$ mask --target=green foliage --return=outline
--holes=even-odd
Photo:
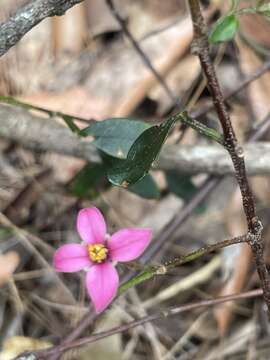
[[[193,183],[191,179],[191,176],[187,175],[183,175],[179,174],[179,172],[172,170],[166,172],[166,178],[168,189],[171,193],[173,193],[185,201],[189,201],[192,197],[197,191],[196,187]],[[203,204],[196,208],[196,212],[199,213],[203,212],[205,209],[205,205]]]
[[[209,41],[212,43],[216,43],[228,41],[234,38],[239,26],[239,21],[236,15],[235,14],[231,14],[219,19],[214,25],[210,33],[209,37]]]
[[[196,190],[196,189],[195,185],[191,182],[191,177],[187,175],[182,175],[177,172],[177,171],[172,170],[166,172],[166,179],[169,191],[173,193],[181,198],[185,200],[189,200]]]
[[[146,199],[159,199],[160,197],[160,191],[155,181],[151,175],[147,174],[140,180],[134,184],[128,187],[128,191],[129,191],[138,195]]]
[[[103,162],[102,164],[89,164],[85,165],[83,169],[75,176],[70,186],[70,190],[72,194],[80,198],[84,198],[93,199],[97,197],[101,188],[108,188],[109,184],[106,177],[106,166]]]
[[[108,177],[110,182],[115,185],[126,187],[135,183],[144,177],[149,171],[157,157],[166,139],[171,128],[177,119],[175,117],[171,117],[165,122],[163,124],[151,127],[143,132],[132,145],[127,155],[127,158],[123,160],[115,159],[111,161],[111,165],[108,171]]]
[[[112,119],[106,119],[106,120],[94,123],[88,127],[80,131],[80,136],[92,136],[96,139],[93,142],[94,145],[101,150],[106,153],[117,158],[126,158],[130,148],[134,142],[144,131],[150,127],[150,125],[144,122],[130,119],[120,118],[114,118]]]
[[[107,165],[108,157],[104,157],[104,162],[100,164],[89,164],[85,165],[83,169],[76,175],[70,185],[70,189],[71,193],[77,197],[82,198],[86,198],[92,200],[99,196],[100,191],[103,191],[109,188],[111,185],[106,176],[107,170]],[[148,199],[158,199],[160,196],[160,192],[158,187],[152,176],[148,174],[144,178],[128,188],[128,192],[129,191],[143,198]]]

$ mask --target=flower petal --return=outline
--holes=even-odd
[[[113,265],[109,262],[103,263],[92,266],[87,274],[86,279],[86,286],[90,297],[94,305],[96,312],[99,313],[103,311],[111,302],[116,295],[119,283],[119,277],[117,272]]]
[[[149,244],[152,234],[152,230],[147,228],[143,229],[144,228],[126,228],[114,233],[108,241],[108,245],[110,259],[113,260],[124,262],[133,260],[139,257],[144,251]]]
[[[92,208],[87,208],[80,210],[77,219],[77,229],[80,236],[86,243],[94,244],[99,243],[103,244],[105,240],[106,228],[106,224],[103,216],[101,212],[95,207],[90,207]]]
[[[91,261],[90,261],[86,247],[79,244],[71,243],[73,244],[68,244],[64,245],[57,249],[54,255],[53,261],[53,265],[56,270],[60,272],[74,272],[82,270],[83,268],[91,266]]]

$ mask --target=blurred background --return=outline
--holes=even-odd
[[[81,320],[89,316],[89,299],[85,293],[83,274],[55,275],[51,267],[53,252],[63,243],[80,241],[75,229],[76,214],[80,208],[95,205],[102,210],[108,222],[110,232],[129,226],[152,226],[154,233],[153,243],[160,240],[161,244],[148,264],[158,264],[202,246],[245,233],[246,227],[240,195],[233,177],[225,177],[200,204],[194,204],[185,221],[180,220],[186,208],[200,193],[202,185],[207,177],[207,171],[194,174],[177,171],[171,166],[161,169],[157,165],[143,184],[127,189],[111,186],[101,165],[87,163],[82,159],[36,148],[31,150],[1,133],[0,121],[0,360],[8,360],[27,349],[39,349],[58,343],[74,330]],[[100,120],[116,117],[129,117],[143,120],[151,125],[159,123],[177,109],[200,110],[211,102],[197,57],[191,54],[192,28],[185,1],[177,0],[115,0],[114,4],[126,27],[144,54],[140,55],[104,0],[85,0],[61,17],[47,18],[32,30],[0,60],[0,95],[10,96],[27,103],[85,119],[76,122],[79,127],[85,127],[88,119]],[[136,328],[66,354],[62,358],[83,360],[100,359],[180,359],[269,359],[269,334],[270,330],[263,301],[259,298],[202,310],[197,310]],[[121,296],[106,313],[87,326],[81,336],[116,326],[167,307],[257,288],[259,283],[249,248],[244,245],[236,245],[177,268],[171,273],[144,283]],[[224,94],[234,91],[243,79],[256,71],[268,59],[270,46],[269,19],[251,14],[240,17],[240,28],[234,40],[211,48],[212,54]],[[237,136],[243,143],[259,123],[270,115],[270,73],[266,73],[227,101]],[[270,260],[269,237],[270,197],[269,176],[252,176],[251,183],[256,199],[258,212],[264,222],[265,258],[268,265]],[[212,144],[190,129],[181,130],[177,124],[166,143],[179,147],[189,145]],[[202,1],[206,20],[210,28],[215,21],[229,10],[229,1]],[[0,11],[1,22],[5,20],[26,1],[2,0]],[[211,127],[218,127],[215,112],[209,111],[199,118]],[[118,268],[123,277],[136,269],[132,265]],[[42,116],[48,125],[52,119],[35,111],[34,116]],[[145,57],[150,60],[159,77],[146,64]],[[64,125],[63,119],[54,116],[53,121]],[[241,1],[241,6],[248,6],[252,1]],[[268,141],[269,134],[265,132],[263,140]],[[165,234],[173,227],[170,236]]]

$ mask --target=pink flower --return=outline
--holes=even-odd
[[[138,258],[144,251],[149,244],[152,234],[151,229],[141,228],[128,228],[120,230],[110,236],[106,233],[106,224],[102,214],[96,207],[82,209],[79,213],[77,219],[77,229],[79,234],[83,241],[82,244],[72,243],[61,246],[55,253],[53,263],[56,270],[60,272],[75,272],[84,269],[87,271],[86,278],[86,287],[89,295],[95,307],[96,312],[100,313],[109,305],[116,295],[119,284],[119,276],[112,262],[127,262]]]

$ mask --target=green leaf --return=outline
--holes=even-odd
[[[80,136],[94,136],[95,140],[92,142],[95,146],[104,152],[112,156],[119,158],[126,158],[130,148],[134,142],[144,131],[150,127],[150,125],[144,122],[130,119],[120,118],[113,118],[98,122],[97,122],[84,129],[80,131]]]
[[[212,43],[216,43],[228,41],[232,39],[233,39],[239,26],[239,21],[237,17],[233,14],[231,14],[219,19],[214,25],[210,33],[209,37],[209,41]]]
[[[133,193],[147,199],[159,199],[160,197],[160,191],[156,183],[153,178],[150,174],[147,174],[147,175],[137,182],[131,186],[128,187],[128,190]]]
[[[80,198],[84,198],[93,199],[97,197],[101,189],[107,188],[110,185],[106,177],[106,164],[87,164],[74,178],[70,185],[70,190],[72,194]]]
[[[153,163],[156,159],[160,151],[162,146],[166,139],[171,128],[177,119],[177,117],[173,116],[161,125],[153,126],[143,132],[136,140],[131,147],[125,160],[116,159],[111,162],[111,167],[108,172],[108,180],[115,185],[126,187],[135,183],[144,177],[149,171]]]
[[[177,172],[173,170],[166,172],[166,178],[167,184],[169,191],[173,193],[181,198],[185,200],[189,200],[196,190],[197,190],[195,186],[192,182],[191,177],[187,175],[182,175]]]
[[[166,178],[168,189],[169,191],[179,197],[185,201],[189,201],[192,197],[197,191],[197,190],[196,186],[192,183],[191,176],[178,174],[180,173],[179,172],[172,170],[166,172]],[[205,211],[206,207],[204,203],[200,204],[195,210],[197,213],[201,213]]]

